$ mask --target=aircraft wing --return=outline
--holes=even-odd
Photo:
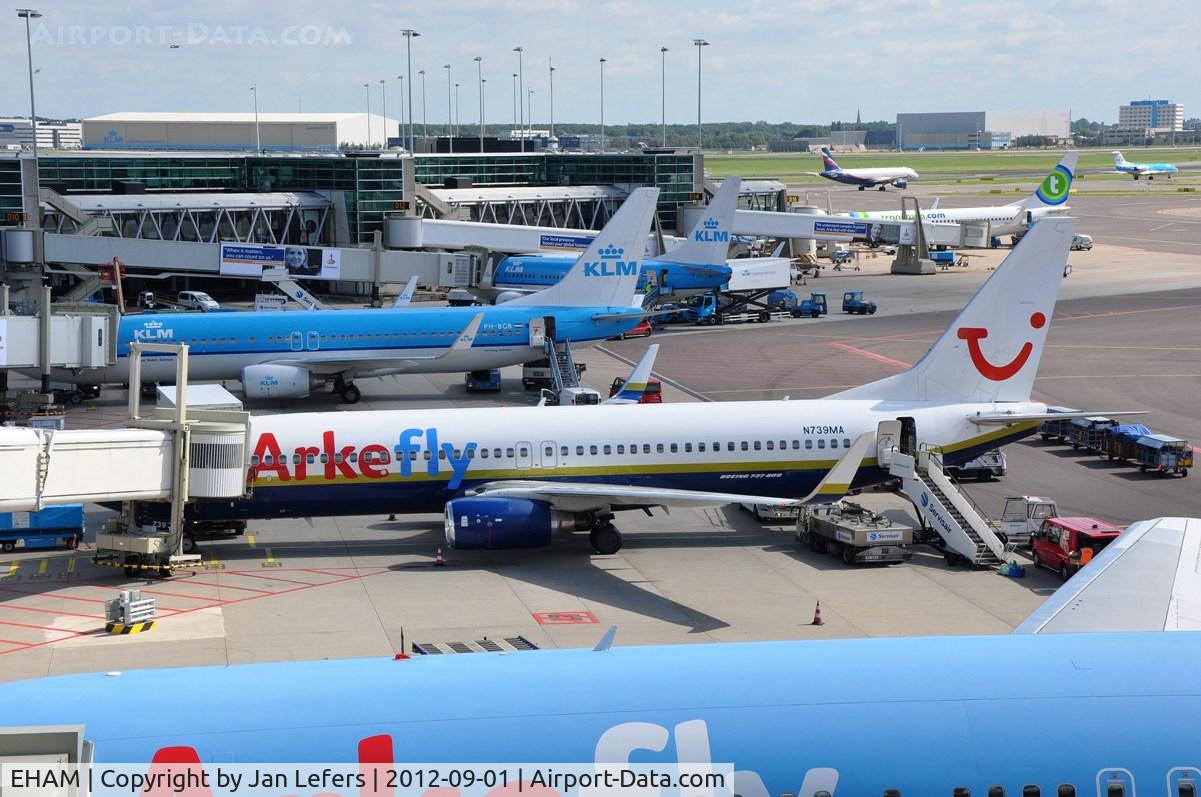
[[[1037,413],[980,413],[968,416],[967,421],[979,425],[1007,425],[1026,422],[1061,420],[1068,420],[1078,418],[1104,417],[1111,418],[1150,414],[1149,410],[1125,410],[1121,411],[1081,411]]]
[[[875,431],[862,433],[820,483],[804,498],[789,498],[714,492],[596,483],[533,481],[508,481],[481,484],[468,494],[545,501],[563,510],[577,512],[654,507],[716,506],[740,503],[788,507],[799,506],[820,497],[824,501],[835,501],[846,494],[866,453],[875,446]]]
[[[1022,634],[1139,631],[1201,631],[1201,518],[1159,518],[1133,524],[1078,572],[1012,632]]]

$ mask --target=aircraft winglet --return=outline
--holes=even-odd
[[[467,350],[471,348],[485,314],[481,312],[474,315],[452,345],[442,357],[454,352],[459,352]]]
[[[796,503],[804,504],[819,498],[824,502],[845,496],[850,490],[852,482],[866,454],[875,441],[875,431],[867,431],[858,436],[835,465],[809,495]]]
[[[659,348],[659,344],[651,344],[642,357],[635,365],[629,376],[625,379],[619,392],[600,403],[604,404],[634,404],[639,403],[646,390]]]
[[[609,628],[593,649],[594,652],[601,652],[609,650],[613,645],[617,631],[617,625],[612,625]]]
[[[402,292],[395,298],[393,308],[401,308],[409,306],[414,296],[418,281],[418,275],[411,276]]]

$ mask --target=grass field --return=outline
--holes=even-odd
[[[1024,150],[992,152],[875,152],[836,154],[839,165],[845,168],[902,165],[915,169],[924,181],[993,175],[1050,171],[1060,156],[1059,150]],[[808,173],[821,171],[821,157],[815,154],[789,153],[728,153],[706,152],[705,167],[710,176],[717,178],[734,175],[749,179],[777,178],[785,181],[805,177]],[[1180,162],[1201,160],[1201,147],[1161,148],[1127,148],[1123,150],[1129,160]],[[1081,150],[1078,170],[1111,169],[1114,161],[1109,149]],[[1131,180],[1127,176],[1114,173],[1113,177]],[[1090,179],[1098,179],[1104,175],[1092,175]]]

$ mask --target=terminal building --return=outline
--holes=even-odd
[[[974,111],[970,112],[898,113],[896,123],[897,148],[902,149],[1003,149],[1015,144],[1018,139],[1029,136],[1038,136],[1056,144],[1071,142],[1069,111],[1021,112]]]
[[[89,149],[121,150],[250,151],[337,152],[342,149],[381,147],[385,139],[399,135],[399,121],[375,114],[359,113],[152,113],[121,112],[84,119],[82,126],[83,147]]]
[[[50,150],[77,149],[82,146],[82,125],[78,122],[64,122],[44,120],[39,119],[37,127],[37,142],[39,148]],[[0,148],[14,149],[18,148],[31,149],[33,141],[33,126],[28,118],[0,118]]]

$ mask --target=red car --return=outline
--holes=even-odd
[[[1039,530],[1031,535],[1031,552],[1036,566],[1042,566],[1059,573],[1062,580],[1066,581],[1105,547],[1120,535],[1120,529],[1106,522],[1086,517],[1058,517],[1045,520]]]
[[[662,403],[662,386],[659,380],[652,379],[647,382],[646,390],[639,399],[639,403]],[[621,389],[625,381],[622,377],[617,377],[612,381],[609,397],[615,396]]]
[[[624,332],[612,339],[621,340],[638,337],[647,337],[651,335],[653,330],[649,320],[643,319],[634,327],[628,331]]]

